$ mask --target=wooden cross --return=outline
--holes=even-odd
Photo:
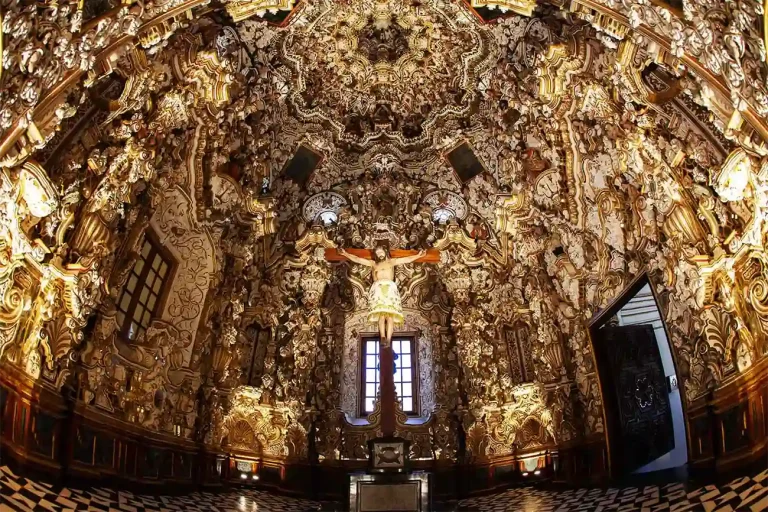
[[[396,429],[395,403],[396,399],[394,379],[394,356],[390,341],[392,328],[391,323],[386,341],[380,327],[380,343],[379,358],[380,380],[381,426],[383,437],[393,436]],[[430,249],[421,257],[412,262],[417,263],[438,263],[440,259],[440,250]],[[373,260],[373,251],[366,249],[350,249],[345,252],[351,256],[367,260]],[[417,256],[420,251],[406,250],[392,250],[389,255],[389,259],[407,258]],[[325,249],[325,256],[328,261],[350,261],[350,259],[334,249]],[[392,266],[392,280],[394,280],[394,270]],[[360,261],[359,263],[369,263]]]
[[[416,263],[439,263],[440,259],[440,251],[437,249],[428,249],[426,255],[418,259]],[[326,260],[331,262],[350,261],[340,254],[336,248],[328,248],[324,250]],[[401,249],[395,249],[390,251],[390,258],[399,258],[406,257],[418,254],[418,251]],[[373,259],[372,251],[368,249],[356,249],[347,249],[348,253],[367,259]]]

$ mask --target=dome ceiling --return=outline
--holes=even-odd
[[[277,177],[300,142],[318,155],[319,167],[306,184],[314,192],[340,181],[381,169],[398,170],[420,179],[427,174],[443,188],[460,188],[462,179],[448,153],[465,142],[473,150],[494,152],[494,157],[478,159],[474,165],[496,174],[501,164],[498,153],[522,150],[529,143],[543,145],[545,123],[537,118],[537,59],[549,44],[566,41],[569,29],[554,14],[532,19],[510,13],[490,26],[464,3],[443,2],[390,5],[386,2],[360,1],[348,3],[320,2],[298,6],[280,27],[249,19],[236,26],[247,56],[241,72],[246,76],[242,98],[234,106],[242,129],[231,130],[236,144],[234,159],[240,167],[252,169],[257,184],[265,173]]]
[[[415,4],[406,2],[367,0],[350,2],[320,2],[309,4],[296,13],[288,28],[289,33],[280,44],[280,53],[293,72],[291,93],[287,96],[298,118],[307,123],[319,123],[323,129],[331,129],[343,145],[365,150],[375,144],[391,144],[400,149],[430,146],[439,127],[467,115],[479,96],[477,90],[482,77],[494,62],[495,50],[490,34],[463,4],[433,1]]]

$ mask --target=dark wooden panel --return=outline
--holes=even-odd
[[[506,483],[512,481],[516,475],[514,466],[510,464],[511,465],[506,465],[498,466],[494,468],[494,479],[497,484]]]
[[[142,476],[149,478],[159,478],[162,464],[163,452],[158,449],[150,447],[143,450],[143,455]]]
[[[709,416],[701,416],[692,419],[689,423],[691,441],[692,459],[706,459],[712,457],[714,453],[712,425],[712,418]]]
[[[447,158],[462,182],[463,183],[467,182],[484,171],[483,165],[477,158],[469,144],[465,142],[461,144],[447,154]]]
[[[765,437],[768,437],[768,377],[767,377],[763,387],[761,399],[761,406],[763,414],[763,421]]]
[[[73,452],[73,459],[78,462],[89,465],[93,465],[94,461],[94,452],[95,434],[90,428],[80,426],[76,430]]]
[[[313,151],[304,145],[300,145],[295,154],[287,164],[283,171],[283,175],[287,178],[293,181],[303,188],[322,159],[322,156]]]
[[[279,467],[269,466],[265,466],[261,468],[259,473],[261,482],[267,484],[279,484],[282,480],[281,476],[281,472]]]
[[[5,433],[6,429],[6,425],[10,422],[8,416],[6,409],[6,405],[8,401],[8,393],[4,387],[0,387],[0,433]]]
[[[13,441],[22,446],[26,446],[26,438],[28,423],[27,421],[28,417],[28,407],[22,402],[16,401],[14,424],[14,430]]]
[[[172,478],[174,475],[173,466],[174,468],[174,461],[173,452],[162,449],[160,459],[160,476],[164,478]]]
[[[765,439],[768,434],[766,431],[766,413],[765,409],[766,399],[766,395],[768,395],[768,385],[761,390],[762,391],[754,396],[750,402],[751,403],[750,420],[751,422],[750,435],[752,442],[758,442],[761,440]]]
[[[433,491],[436,496],[442,496],[451,499],[458,495],[461,490],[460,485],[457,468],[453,467],[446,467],[439,470],[434,474],[433,483]]]
[[[174,459],[173,476],[178,479],[192,479],[193,475],[193,463],[192,456],[184,453],[174,453]]]
[[[55,438],[57,427],[57,418],[43,412],[37,411],[33,411],[31,415],[32,427],[32,434],[30,437],[29,448],[38,454],[52,459],[56,457],[55,448]]]
[[[490,467],[486,466],[481,466],[479,467],[471,467],[469,474],[469,492],[490,488],[492,481],[490,473]]]
[[[723,451],[725,454],[745,448],[749,446],[750,442],[748,430],[747,403],[741,403],[719,414],[722,427],[723,445]]]
[[[97,433],[96,438],[96,446],[94,452],[94,465],[106,468],[114,467],[115,457],[115,439],[108,435],[101,433]]]
[[[598,437],[579,443],[558,449],[557,457],[552,478],[558,482],[565,482],[571,485],[604,482],[608,476],[605,438]]]
[[[595,352],[602,388],[611,449],[612,468],[616,474],[627,474],[668,452],[674,448],[674,432],[665,376],[653,328],[649,325],[633,325],[629,326],[604,326],[595,332]]]

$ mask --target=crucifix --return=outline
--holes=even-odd
[[[418,251],[404,250],[393,250],[391,256],[383,246],[378,246],[372,251],[364,249],[354,249],[346,250],[326,249],[325,255],[328,261],[349,261],[372,268],[374,281],[369,291],[369,321],[378,323],[380,338],[380,360],[379,364],[380,374],[381,424],[383,436],[393,435],[395,430],[395,416],[393,407],[395,402],[394,369],[394,358],[391,343],[395,325],[404,323],[401,299],[395,280],[395,266],[414,262],[429,263],[436,263],[440,261],[439,251],[434,249]]]

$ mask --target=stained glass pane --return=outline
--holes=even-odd
[[[148,299],[149,291],[146,287],[143,287],[141,293],[139,300],[143,303],[146,304]]]
[[[373,411],[374,403],[375,398],[366,398],[364,402],[364,404],[365,412],[369,412]]]
[[[155,282],[153,288],[152,286],[153,291],[157,294],[159,294],[161,288],[162,282],[159,278]]]
[[[368,397],[373,397],[375,396],[377,391],[376,388],[377,387],[375,383],[367,383],[366,386],[365,396]]]
[[[375,369],[377,365],[377,356],[373,355],[367,355],[366,358],[366,368],[370,368]]]
[[[158,272],[161,277],[165,277],[166,273],[168,269],[168,265],[164,262],[163,262],[160,267],[159,272]]]
[[[402,396],[404,397],[409,396],[413,396],[412,389],[412,384],[410,383],[404,383],[402,386]]]
[[[147,241],[145,241],[143,246],[142,249],[141,253],[145,258],[149,255],[151,248],[151,244]]]
[[[399,363],[400,361],[400,366],[404,368],[410,368],[411,366],[411,356],[406,354],[407,355],[404,355],[400,356]]]
[[[142,325],[144,326],[148,326],[150,321],[150,313],[147,311],[145,311],[142,320]]]
[[[374,369],[366,369],[365,372],[365,381],[368,382],[374,382],[376,381],[378,376],[378,372]]]
[[[378,342],[374,340],[369,340],[367,341],[366,342],[366,353],[369,354],[376,354],[377,352],[378,346]]]
[[[143,268],[144,264],[144,260],[140,258],[136,261],[134,268],[134,272],[136,272],[136,274],[140,275],[141,271]]]
[[[402,381],[402,373],[400,368],[398,367],[395,371],[394,375],[394,379],[397,383],[397,381]]]
[[[401,354],[410,354],[411,352],[411,344],[409,340],[403,340],[401,346]]]
[[[409,397],[407,398],[403,398],[401,402],[402,403],[402,407],[404,411],[412,411],[413,409],[413,399]]]
[[[152,269],[156,271],[159,269],[161,262],[162,264],[162,259],[160,255],[156,254],[153,261],[152,265]]]
[[[136,286],[138,280],[136,276],[132,274],[129,279],[127,285],[127,289],[128,291],[133,292]]]
[[[154,311],[155,304],[157,297],[154,293],[150,293],[150,295],[147,303],[147,307],[149,310]]]

